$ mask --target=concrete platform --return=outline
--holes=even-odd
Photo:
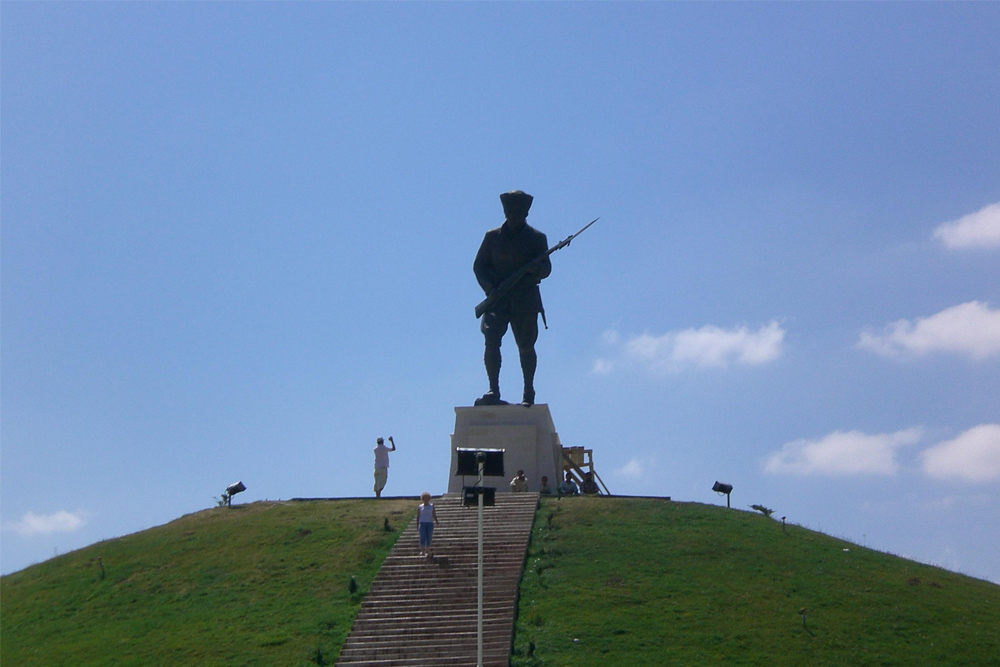
[[[528,491],[538,492],[541,476],[548,476],[550,489],[556,490],[561,480],[561,444],[547,404],[537,404],[530,407],[515,404],[502,406],[456,407],[455,431],[451,438],[451,466],[449,472],[448,493],[460,493],[465,485],[475,485],[476,477],[456,475],[457,465],[456,448],[504,449],[505,477],[486,477],[483,485],[496,487],[498,493],[509,492],[509,483],[519,469],[524,469],[528,482]]]

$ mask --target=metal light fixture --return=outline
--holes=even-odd
[[[484,506],[495,506],[496,487],[470,486],[465,486],[463,489],[463,506],[470,507],[477,507],[479,502],[478,497],[482,496]]]
[[[480,471],[478,458],[482,457],[484,465],[483,472],[484,476],[493,476],[504,477],[503,455],[505,450],[501,449],[485,449],[457,448],[457,468],[456,475],[466,476],[479,475]]]
[[[477,562],[478,566],[477,585],[477,667],[483,667],[484,640],[483,635],[483,613],[484,595],[483,591],[484,563],[483,553],[484,545],[484,518],[483,509],[485,505],[494,505],[496,488],[483,486],[483,476],[504,476],[503,458],[505,449],[483,449],[457,448],[457,475],[478,475],[477,485],[464,487],[463,502],[466,506],[475,504],[478,509],[478,519]]]
[[[226,491],[223,495],[223,498],[227,506],[231,506],[232,497],[237,494],[246,490],[246,486],[240,481],[238,482],[227,486]]]
[[[716,481],[713,486],[712,490],[718,493],[726,495],[727,501],[727,508],[731,507],[730,506],[730,495],[734,487],[730,484],[723,483]]]

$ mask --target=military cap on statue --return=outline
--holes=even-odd
[[[500,197],[505,215],[521,217],[526,217],[531,206],[533,199],[531,195],[519,190],[514,190],[500,195]]]

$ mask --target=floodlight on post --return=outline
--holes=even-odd
[[[238,482],[227,486],[226,491],[223,495],[223,498],[227,506],[231,506],[232,497],[237,494],[246,490],[246,487],[241,480]]]
[[[734,487],[730,484],[723,483],[716,481],[712,488],[712,490],[718,493],[726,495],[727,501],[727,508],[731,507],[730,502],[730,495]]]
[[[477,582],[477,667],[483,667],[483,581],[484,577],[483,566],[484,525],[484,505],[483,482],[487,457],[486,452],[478,451],[475,456],[478,469],[477,494],[478,512],[478,538],[477,561],[478,565]]]
[[[486,449],[456,448],[457,469],[455,474],[461,476],[471,476],[480,474],[477,458],[481,455],[485,456],[483,475],[489,476],[503,477],[505,473],[503,459],[504,449]]]
[[[479,498],[482,498],[484,507],[495,506],[496,487],[484,487],[478,486],[467,486],[463,488],[463,505],[467,507],[474,507],[478,506]]]
[[[495,487],[483,487],[483,476],[504,476],[503,449],[480,449],[456,448],[457,466],[456,475],[477,475],[477,484],[473,487],[464,487],[463,504],[467,506],[472,504],[472,498],[475,497],[478,511],[478,552],[477,599],[477,667],[483,667],[483,585],[484,505],[495,505]]]

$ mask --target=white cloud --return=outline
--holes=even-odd
[[[639,458],[637,457],[632,459],[623,466],[613,471],[616,476],[637,479],[643,477],[653,464],[653,458]]]
[[[757,366],[770,362],[781,356],[785,331],[776,320],[752,332],[746,327],[726,329],[710,325],[697,329],[689,329],[667,333],[657,336],[646,334],[631,337],[622,345],[622,355],[626,361],[643,366],[657,372],[674,371],[691,366],[703,368],[711,367],[725,368],[732,364]],[[594,371],[610,372],[613,367],[607,360],[599,360],[600,365],[595,364]],[[605,343],[615,339],[605,335]]]
[[[7,527],[23,536],[30,536],[39,534],[66,533],[74,532],[86,524],[86,518],[82,512],[73,513],[63,510],[47,515],[38,515],[29,511],[18,522],[9,524]]]
[[[592,372],[597,375],[606,375],[610,373],[614,370],[614,364],[612,361],[605,359],[596,359],[592,368]]]
[[[931,316],[914,320],[900,320],[887,326],[882,333],[862,332],[857,343],[858,348],[868,350],[884,356],[922,355],[934,352],[948,352],[966,355],[977,360],[1000,354],[1000,310],[991,310],[987,304],[976,301],[972,301],[951,307]]]
[[[898,471],[899,465],[896,459],[896,449],[916,443],[923,437],[923,428],[915,427],[891,433],[871,435],[856,431],[845,432],[837,431],[816,440],[799,439],[785,444],[780,451],[774,452],[768,457],[764,468],[765,472],[779,474],[816,475],[895,475]]]
[[[921,455],[923,471],[928,476],[941,479],[954,478],[972,482],[982,482],[1000,480],[1000,424],[982,424],[964,432],[953,439],[938,444],[925,450]]]
[[[989,248],[1000,247],[1000,201],[956,220],[939,225],[933,232],[933,237],[939,240],[947,247],[953,249],[978,248]]]

